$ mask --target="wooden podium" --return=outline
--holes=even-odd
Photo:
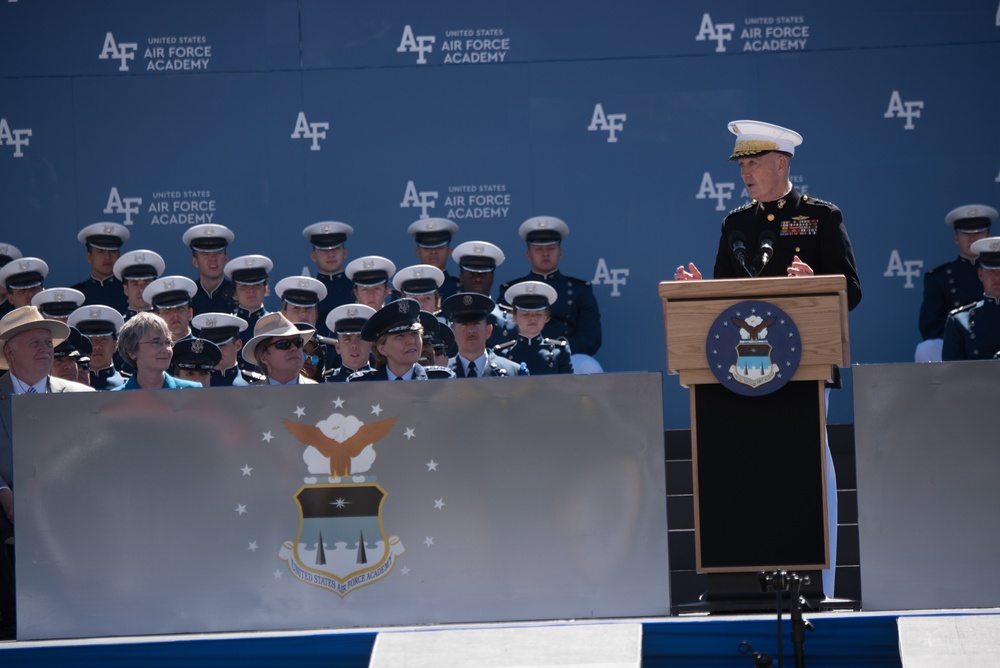
[[[678,374],[682,385],[690,388],[697,572],[713,574],[830,568],[825,481],[825,384],[834,379],[836,368],[850,365],[846,279],[842,276],[796,277],[660,282],[658,291],[663,301],[668,373]],[[801,340],[801,358],[793,377],[777,391],[748,397],[722,386],[710,368],[706,345],[711,327],[725,310],[746,301],[759,301],[774,305],[792,318]]]

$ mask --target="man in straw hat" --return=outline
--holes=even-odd
[[[242,349],[242,355],[245,361],[260,368],[267,377],[267,384],[274,385],[313,384],[317,382],[299,375],[304,362],[303,351],[304,344],[316,333],[312,328],[302,330],[292,323],[280,312],[267,314],[259,319],[254,329],[254,335]]]
[[[70,336],[70,329],[66,324],[44,318],[36,306],[25,306],[13,310],[0,320],[0,370],[8,371],[0,379],[0,638],[13,637],[15,614],[13,572],[7,549],[8,539],[13,538],[13,452],[11,400],[12,395],[91,391],[95,391],[86,385],[49,376],[54,357],[54,347]]]

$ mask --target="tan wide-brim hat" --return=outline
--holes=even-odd
[[[280,312],[274,312],[261,317],[256,324],[254,330],[254,335],[244,346],[241,353],[244,359],[251,364],[259,365],[256,356],[257,349],[262,342],[268,338],[300,335],[306,341],[310,340],[316,330],[301,330],[291,322]]]
[[[45,329],[53,336],[53,346],[60,344],[70,335],[69,326],[59,321],[47,319],[43,316],[37,306],[24,306],[11,311],[0,320],[0,370],[7,370],[9,366],[3,352],[3,346],[12,338],[20,333],[35,329]]]

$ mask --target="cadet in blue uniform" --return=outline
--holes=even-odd
[[[459,288],[462,293],[477,293],[492,299],[492,295],[496,269],[504,263],[505,255],[499,247],[491,243],[483,241],[469,241],[461,244],[453,251],[452,258],[460,266]],[[513,334],[515,328],[507,313],[497,303],[487,317],[487,322],[493,328],[486,345],[490,348],[504,342]]]
[[[852,310],[859,304],[862,294],[855,256],[839,209],[833,204],[796,192],[789,179],[790,164],[796,146],[801,145],[802,137],[798,133],[772,124],[755,121],[733,121],[728,126],[737,139],[730,161],[738,162],[743,182],[752,201],[730,213],[723,222],[714,271],[714,278],[729,278],[825,275],[843,274],[847,280],[848,309]],[[692,262],[687,269],[680,265],[675,272],[675,280],[701,279],[701,274]]]
[[[326,375],[325,382],[346,382],[351,375],[359,372],[374,371],[370,364],[371,344],[361,338],[361,332],[365,322],[377,312],[370,307],[360,304],[345,304],[335,308],[327,315],[326,327],[334,332],[334,344],[341,366],[331,369]]]
[[[191,337],[175,343],[169,372],[176,378],[199,383],[203,387],[211,387],[211,376],[216,365],[220,363],[222,355],[220,349],[212,342],[201,338]]]
[[[345,263],[349,253],[345,242],[353,232],[353,228],[345,223],[334,221],[325,221],[308,225],[303,231],[303,236],[310,241],[312,248],[310,257],[317,267],[317,279],[326,287],[326,293],[318,305],[317,327],[320,334],[324,336],[332,336],[332,332],[326,329],[325,321],[327,316],[334,308],[354,301],[352,281],[345,275]]]
[[[389,279],[396,271],[395,264],[387,258],[379,256],[364,256],[349,263],[344,271],[353,284],[354,302],[366,305],[377,311],[383,307],[389,294]]]
[[[152,305],[154,313],[159,316],[167,323],[171,338],[174,343],[192,336],[191,323],[193,312],[191,305],[192,300],[197,290],[195,282],[184,276],[175,275],[158,278],[147,286],[143,293],[143,299]]]
[[[0,243],[0,270],[13,260],[21,258],[22,254],[18,248],[8,243]],[[14,308],[7,300],[7,291],[4,283],[0,280],[0,318]]]
[[[30,306],[33,298],[44,290],[44,282],[49,270],[47,263],[39,258],[31,257],[23,258],[23,257],[6,264],[0,271],[0,281],[4,286],[7,292],[7,312],[25,306]]]
[[[602,346],[602,331],[600,310],[590,283],[582,279],[566,276],[559,271],[558,266],[562,256],[562,242],[570,233],[566,223],[557,218],[549,216],[537,216],[528,219],[519,227],[519,234],[527,245],[527,257],[533,269],[530,274],[501,285],[501,294],[505,294],[512,285],[528,280],[547,283],[557,291],[557,298],[550,310],[551,318],[543,330],[543,335],[550,339],[564,339],[568,341],[573,352],[573,365],[576,373],[598,373],[602,371],[600,364],[593,357]],[[515,333],[510,331],[507,338],[513,337]]]
[[[974,242],[970,248],[977,257],[977,271],[983,287],[983,295],[979,301],[952,312],[945,323],[942,353],[942,361],[993,359],[1000,350],[1000,237],[991,237]]]
[[[122,245],[131,237],[128,229],[121,224],[109,222],[100,222],[88,226],[79,232],[78,240],[86,245],[86,259],[91,268],[91,277],[71,287],[85,294],[85,305],[95,304],[108,305],[124,315],[127,309],[127,302],[121,281],[114,276],[113,269],[115,262],[119,259]]]
[[[124,323],[123,315],[109,306],[101,305],[81,306],[70,314],[67,323],[81,332],[90,341],[92,348],[90,363],[90,378],[89,385],[96,390],[109,390],[124,384],[126,379],[119,369],[114,366],[114,358],[117,348],[117,336]]]
[[[268,257],[261,255],[244,255],[236,258],[227,263],[224,269],[225,276],[233,282],[235,300],[237,304],[234,314],[247,322],[248,328],[240,336],[245,345],[253,335],[253,331],[259,319],[268,313],[264,305],[264,299],[268,292],[267,280],[274,264]]]
[[[509,287],[504,295],[505,301],[513,307],[513,319],[518,331],[516,339],[494,347],[494,352],[516,363],[525,363],[531,375],[570,374],[574,372],[569,343],[563,339],[550,339],[543,336],[542,330],[550,318],[549,312],[551,305],[557,300],[557,293],[549,284],[533,281],[525,281]]]
[[[458,277],[449,275],[447,265],[448,258],[452,255],[451,243],[453,236],[459,228],[453,221],[443,218],[423,218],[411,224],[408,228],[408,233],[416,242],[416,254],[421,264],[436,266],[444,275],[439,291],[442,299],[446,298],[460,291]]]
[[[449,320],[454,335],[458,353],[449,359],[449,367],[458,378],[505,377],[523,375],[528,375],[527,365],[519,364],[499,356],[486,346],[493,329],[487,318],[496,305],[490,298],[482,294],[465,292],[456,294],[444,300],[441,313]]]
[[[31,301],[31,305],[36,306],[46,319],[54,319],[66,323],[71,313],[83,305],[84,295],[77,290],[70,288],[50,288],[42,291],[34,296]]]
[[[224,270],[228,260],[228,246],[235,240],[235,234],[224,225],[210,223],[196,225],[187,229],[182,237],[183,242],[192,250],[192,264],[198,272],[196,282],[197,290],[191,304],[194,315],[210,312],[232,313],[236,307],[232,283],[225,276]]]
[[[410,265],[397,271],[392,280],[392,284],[396,295],[400,298],[411,298],[419,302],[421,310],[435,315],[440,311],[442,299],[440,289],[446,279],[444,273],[436,267],[428,264]]]
[[[972,243],[989,236],[991,224],[998,216],[998,212],[990,206],[972,204],[959,207],[948,213],[945,220],[948,225],[954,228],[954,241],[959,250],[958,257],[925,273],[923,297],[919,315],[919,327],[922,339],[915,352],[915,362],[941,361],[941,352],[945,320],[951,311],[979,300],[983,292],[983,287],[978,276],[974,254],[971,249]]]
[[[381,380],[427,380],[428,376],[424,367],[418,363],[422,350],[422,327],[419,320],[419,303],[411,299],[399,299],[385,306],[369,317],[362,327],[361,338],[372,344],[372,351],[376,361],[376,369],[355,373],[348,378],[349,382]]]
[[[192,327],[197,330],[198,336],[214,343],[220,350],[221,358],[212,373],[210,381],[212,386],[244,386],[265,381],[266,377],[257,371],[239,368],[238,357],[244,343],[239,335],[248,328],[246,321],[232,314],[210,312],[196,315],[191,322]]]
[[[144,290],[165,271],[165,262],[159,254],[150,250],[128,251],[121,255],[114,265],[113,273],[121,282],[127,298],[127,308],[123,315],[126,321],[139,312],[149,311],[153,308],[143,297]]]

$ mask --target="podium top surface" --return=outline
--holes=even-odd
[[[710,279],[694,281],[663,281],[659,283],[659,294],[661,298],[672,301],[694,299],[700,300],[718,298],[771,298],[785,296],[796,296],[833,294],[846,291],[846,278],[841,275],[824,275],[794,278],[780,277],[733,279]]]

